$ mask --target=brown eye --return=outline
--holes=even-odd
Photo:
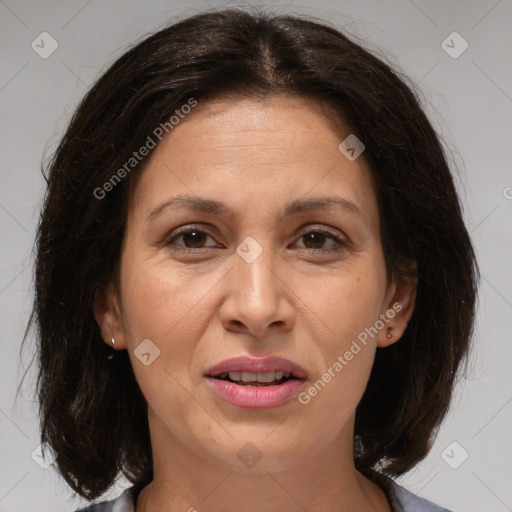
[[[324,233],[316,232],[311,232],[302,236],[305,241],[307,248],[317,249],[322,248],[325,242],[328,237]]]
[[[172,234],[168,241],[167,240],[166,245],[173,245],[187,249],[197,249],[208,248],[212,246],[204,246],[206,239],[211,235],[194,227],[189,227],[186,228]],[[177,244],[176,241],[182,238],[182,244]]]
[[[348,247],[347,243],[332,233],[321,230],[313,230],[301,235],[300,239],[303,239],[306,247],[305,248],[312,251],[326,253],[336,251]],[[322,247],[328,239],[334,240],[336,243],[331,245],[326,248]]]

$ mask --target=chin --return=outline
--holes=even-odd
[[[245,428],[232,433],[233,437],[225,436],[213,445],[210,439],[205,442],[205,449],[212,457],[216,459],[229,471],[251,474],[258,473],[288,471],[297,466],[297,460],[304,454],[305,442],[298,440],[292,444],[288,433],[283,426],[276,428],[276,422],[272,427],[263,429],[251,428]],[[277,429],[283,429],[279,434]]]

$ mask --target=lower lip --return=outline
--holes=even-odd
[[[291,379],[281,384],[268,386],[261,386],[239,385],[232,382],[211,377],[206,377],[212,386],[214,391],[223,399],[230,404],[242,408],[269,408],[279,406],[289,401],[292,397],[296,396],[304,381],[297,379]]]

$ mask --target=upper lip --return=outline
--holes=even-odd
[[[302,379],[306,379],[306,371],[299,365],[289,360],[282,357],[273,355],[259,358],[255,358],[246,356],[237,357],[222,361],[214,366],[207,370],[206,375],[212,377],[216,377],[222,373],[237,372],[241,372],[262,373],[272,371],[280,371],[291,374],[294,378]]]

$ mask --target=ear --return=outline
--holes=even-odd
[[[412,262],[408,266],[406,275],[401,275],[394,279],[390,286],[384,302],[385,309],[382,313],[387,319],[384,328],[379,331],[377,339],[377,346],[383,348],[388,346],[399,340],[402,336],[414,311],[417,286],[417,267],[416,262]]]
[[[96,321],[99,325],[102,337],[105,343],[113,348],[112,337],[115,341],[115,349],[122,349],[126,348],[126,343],[122,318],[119,306],[119,301],[113,283],[109,282],[103,289],[96,290],[93,303],[93,310]]]

